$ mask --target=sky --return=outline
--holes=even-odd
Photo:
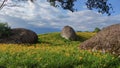
[[[110,16],[100,14],[94,11],[88,10],[85,5],[84,2],[85,0],[82,1],[82,0],[78,3],[77,1],[76,3],[76,7],[80,10],[76,12],[71,12],[67,10],[62,10],[61,8],[57,8],[50,6],[50,4],[44,0],[36,0],[34,4],[29,1],[25,3],[24,2],[18,3],[22,6],[10,7],[5,6],[1,11],[0,9],[0,22],[7,22],[10,27],[13,28],[24,28],[32,30],[39,34],[42,33],[54,32],[58,32],[61,31],[64,26],[68,25],[72,27],[73,27],[74,30],[79,31],[92,31],[97,27],[101,28],[101,29],[107,26],[114,24],[120,24],[120,6],[119,8],[120,2],[117,0],[109,0],[113,7],[115,12]],[[6,3],[8,6],[10,5],[15,3],[10,0]]]

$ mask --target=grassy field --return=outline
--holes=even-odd
[[[79,41],[72,41],[66,40],[60,37],[60,33],[59,33],[55,32],[57,33],[53,33],[43,34],[39,35],[39,42],[36,44],[30,45],[26,45],[20,44],[22,45],[14,44],[0,44],[0,68],[120,68],[120,59],[108,53],[105,54],[100,52],[92,52],[88,50],[89,51],[81,50],[79,49],[80,43],[88,39],[94,35],[95,35],[95,33],[85,32],[79,32],[76,34],[80,37]]]

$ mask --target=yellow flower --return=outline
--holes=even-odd
[[[35,60],[39,61],[43,58],[40,57],[39,58],[35,58]]]
[[[84,57],[79,57],[79,60],[82,60],[83,58]]]
[[[70,56],[70,54],[69,53],[65,53],[66,56]]]

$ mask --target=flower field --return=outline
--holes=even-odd
[[[39,42],[36,44],[29,45],[27,44],[0,44],[0,68],[120,68],[120,58],[116,58],[116,57],[108,53],[103,53],[99,51],[97,52],[92,52],[88,50],[89,51],[81,50],[79,49],[80,43],[88,39],[94,35],[95,35],[95,33],[87,32],[78,32],[77,35],[79,35],[80,39],[77,41],[72,41],[66,40],[60,37],[60,33],[56,33],[40,34],[39,37]]]

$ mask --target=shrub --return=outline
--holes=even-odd
[[[101,31],[100,28],[96,27],[93,32],[97,32]]]
[[[0,38],[3,37],[10,36],[11,32],[11,28],[9,27],[7,23],[0,23]]]

